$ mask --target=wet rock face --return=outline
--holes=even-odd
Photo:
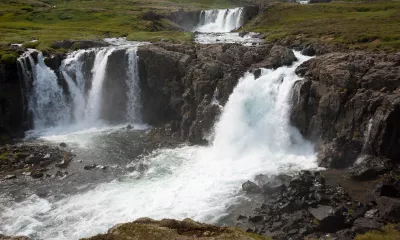
[[[18,76],[18,71],[17,64],[15,63],[13,64],[0,64],[0,135],[4,135],[4,134],[18,137],[23,136],[22,126],[23,120],[23,113],[24,105],[21,90],[20,84],[20,80]]]
[[[291,121],[305,137],[318,143],[319,161],[321,166],[342,168],[352,165],[361,153],[375,156],[384,157],[394,160],[399,159],[400,153],[400,129],[397,124],[400,119],[400,55],[369,54],[357,52],[351,53],[333,53],[320,56],[310,60],[298,67],[296,73],[305,78],[295,84],[292,99]]]
[[[279,67],[283,65],[289,65],[296,60],[292,51],[284,47],[279,46],[265,45],[248,47],[237,44],[199,45],[156,44],[143,46],[138,48],[140,82],[142,94],[142,114],[144,121],[152,125],[165,124],[174,121],[180,122],[180,134],[183,139],[196,143],[204,143],[217,118],[221,112],[221,108],[227,101],[239,79],[246,71],[257,69],[261,67]]]

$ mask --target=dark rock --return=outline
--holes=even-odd
[[[263,189],[264,194],[270,194],[279,193],[286,190],[286,186],[284,184],[276,186],[271,186],[267,183],[262,186],[262,191]]]
[[[333,208],[329,206],[321,206],[317,208],[310,208],[308,209],[309,213],[311,213],[314,217],[316,219],[320,221],[328,217],[328,216],[333,214]]]
[[[65,147],[63,148],[67,147],[67,144],[63,142],[58,145],[61,147]]]
[[[126,129],[129,130],[133,129],[131,128],[133,127],[129,124],[130,125],[127,125]]]
[[[331,53],[316,57],[302,64],[296,69],[296,73],[305,78],[296,83],[292,95],[292,102],[291,121],[294,126],[298,127],[302,135],[308,139],[319,143],[317,147],[319,165],[325,167],[345,168],[353,165],[358,158],[361,152],[380,158],[387,158],[395,162],[400,156],[400,142],[395,141],[400,137],[400,129],[395,128],[396,122],[400,121],[400,95],[392,93],[400,86],[400,67],[397,63],[399,57],[395,54],[368,54],[361,52],[351,52],[349,53]],[[384,86],[388,92],[379,92]],[[369,170],[365,175],[370,176]],[[368,136],[363,136],[368,132]]]
[[[95,164],[90,164],[92,165],[88,165],[84,166],[84,170],[91,170],[97,167],[97,165]]]
[[[244,32],[239,32],[239,36],[242,37],[246,36],[248,33],[249,32],[242,31]]]
[[[27,157],[24,162],[27,164],[32,164],[37,165],[35,164],[40,164],[40,162],[44,160],[42,157],[32,155],[28,157]]]
[[[34,172],[36,173],[32,173],[31,176],[32,178],[37,179],[41,178],[45,175],[41,172]]]
[[[356,232],[362,234],[372,230],[377,230],[384,226],[383,225],[383,224],[378,222],[374,219],[364,218],[359,218],[354,221],[353,225]]]
[[[388,171],[388,167],[384,165],[386,160],[387,163],[388,159],[383,159],[371,157],[368,157],[363,160],[363,162],[353,167],[350,171],[350,175],[352,179],[360,181],[364,181],[373,180],[377,178],[380,175]]]
[[[323,185],[325,184],[325,178],[319,174],[319,176],[318,174],[315,178],[315,181]]]
[[[262,70],[261,69],[257,69],[253,71],[253,72],[255,79],[257,79],[261,76]]]
[[[358,208],[351,213],[351,215],[353,219],[357,219],[365,216],[365,214],[368,210],[369,209],[365,206],[362,206]]]
[[[312,56],[316,55],[316,52],[314,48],[312,48],[314,47],[310,45],[308,46],[304,49],[303,49],[301,53],[304,55],[308,56]]]
[[[295,205],[293,203],[289,202],[285,204],[283,204],[283,205],[279,207],[279,211],[282,213],[291,213],[295,211],[296,209]]]
[[[377,205],[377,209],[379,210],[379,214],[384,220],[394,222],[400,222],[400,199],[398,198],[392,198],[384,196],[376,199]]]
[[[256,215],[256,216],[249,217],[249,222],[256,223],[261,222],[264,218],[264,217],[260,215]]]
[[[392,185],[382,185],[380,188],[380,196],[383,196],[395,198],[399,198],[400,196],[400,192]]]
[[[55,175],[55,177],[60,177],[60,178],[64,176],[64,175],[61,171],[57,171]]]
[[[246,182],[242,184],[242,189],[244,192],[251,193],[261,193],[262,191],[262,190],[258,185],[253,182],[249,181]]]

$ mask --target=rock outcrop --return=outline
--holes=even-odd
[[[296,176],[278,175],[274,177],[263,175],[256,176],[255,180],[258,184],[249,181],[243,184],[243,189],[250,198],[260,194],[264,200],[261,206],[254,209],[252,214],[247,216],[242,215],[238,216],[236,226],[244,229],[248,232],[269,236],[275,239],[333,239],[348,240],[353,239],[358,234],[362,234],[372,230],[379,230],[385,224],[397,224],[400,220],[400,193],[399,182],[387,175],[385,180],[379,184],[375,190],[365,192],[366,201],[360,202],[352,198],[352,194],[348,193],[344,187],[331,183],[333,178],[339,178],[339,176],[330,176],[324,177],[326,173],[303,171]],[[352,181],[351,185],[359,185],[359,181]],[[395,236],[400,236],[398,231]],[[257,191],[248,191],[250,190],[257,189]],[[346,188],[350,190],[351,186]]]
[[[11,64],[0,64],[0,135],[8,135],[14,137],[18,137],[23,135],[23,131],[22,126],[23,121],[24,103],[22,95],[20,83],[21,81],[18,75],[18,68],[16,62]]]
[[[293,92],[291,119],[293,125],[298,127],[303,136],[317,143],[318,159],[321,166],[328,167],[342,168],[352,166],[361,155],[368,155],[390,159],[396,162],[400,156],[400,129],[398,125],[400,118],[400,54],[391,55],[383,54],[368,54],[361,52],[353,52],[351,53],[332,53],[323,55],[310,60],[298,67],[296,73],[305,79],[296,83]]]
[[[211,225],[204,224],[196,222],[190,219],[187,219],[180,221],[169,219],[165,219],[160,221],[156,221],[148,218],[141,218],[131,223],[121,224],[117,225],[109,230],[106,234],[98,235],[85,240],[129,240],[133,239],[148,240],[190,240],[194,239],[199,240],[203,239],[224,240],[266,240],[269,238],[263,236],[253,235],[237,229],[231,228],[218,227]]]
[[[139,73],[141,82],[143,118],[145,122],[153,125],[177,122],[181,128],[174,128],[181,137],[195,143],[205,143],[207,134],[213,126],[216,119],[220,113],[220,105],[224,106],[241,76],[248,70],[255,70],[261,67],[269,66],[277,68],[283,65],[289,65],[296,60],[291,50],[280,46],[264,45],[248,47],[237,44],[211,45],[182,45],[159,44],[142,46],[138,48],[139,64]]]

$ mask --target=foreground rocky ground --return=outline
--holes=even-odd
[[[239,215],[237,227],[246,228],[250,232],[270,236],[275,239],[352,239],[358,235],[374,230],[380,231],[384,225],[394,226],[400,222],[400,181],[398,177],[399,169],[395,169],[389,174],[382,175],[379,179],[367,182],[371,189],[365,188],[361,195],[355,192],[359,185],[366,183],[356,180],[358,176],[351,172],[344,171],[339,174],[332,175],[325,172],[314,172],[304,171],[293,177],[282,175],[271,177],[263,175],[256,176],[255,181],[248,181],[241,186],[249,196],[261,194],[264,198],[264,203],[258,208],[254,209],[253,215],[247,216]],[[344,180],[351,183],[346,185],[338,180],[339,184],[326,183],[333,179],[345,179]],[[394,238],[387,239],[400,239],[400,231]],[[400,224],[395,227],[394,233],[400,229]]]
[[[56,177],[61,177],[69,173],[65,170],[73,159],[74,155],[70,152],[66,150],[66,144],[62,143],[59,147],[29,143],[21,143],[10,144],[0,147],[0,179],[4,181],[22,177],[29,177],[37,179]],[[56,167],[57,171],[53,174],[48,172],[50,169]]]
[[[144,219],[139,219],[131,223],[120,224],[110,229],[106,234],[102,234],[86,239],[87,240],[128,240],[132,239],[149,240],[157,240],[161,239],[168,240],[186,240],[197,239],[229,240],[267,240],[267,237],[259,236],[255,234],[247,233],[241,230],[232,228],[218,227],[211,225],[199,223],[187,218],[186,220],[180,221],[169,219],[165,219],[160,221],[156,221],[148,218],[142,218]]]

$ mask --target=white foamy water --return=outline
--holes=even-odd
[[[245,35],[242,37],[237,33],[196,33],[194,41],[201,44],[218,44],[233,43],[237,43],[249,46],[254,45],[261,44],[263,41],[263,39],[257,38],[255,37],[256,33],[249,33]]]
[[[234,9],[221,9],[205,10],[200,13],[200,22],[198,26],[194,31],[203,32],[214,32],[216,33],[229,32],[238,28],[242,26],[242,16],[243,8],[236,8]]]
[[[127,56],[121,60],[121,65],[125,67],[126,75],[125,83],[127,87],[125,93],[120,93],[126,95],[126,103],[125,116],[119,122],[128,122],[134,124],[140,124],[141,120],[140,113],[140,97],[139,80],[136,55],[137,47],[146,43],[131,42],[120,39],[107,39],[116,45],[114,46],[102,48],[96,48],[85,50],[80,50],[70,53],[63,61],[59,69],[61,77],[59,78],[54,71],[45,64],[43,55],[39,52],[36,64],[31,54],[35,51],[33,49],[19,58],[19,65],[25,81],[25,86],[24,90],[28,100],[29,109],[33,116],[34,130],[28,134],[38,136],[44,135],[62,134],[69,133],[95,127],[103,128],[105,120],[101,118],[103,95],[105,91],[104,85],[105,81],[111,81],[110,85],[119,79],[107,79],[107,73],[115,70],[108,68],[109,58],[115,51],[125,50]],[[28,63],[33,68],[28,68]],[[29,86],[32,81],[32,87]],[[91,69],[87,68],[91,65]],[[117,98],[121,96],[114,96]]]
[[[288,98],[294,82],[299,79],[294,73],[296,66],[309,58],[296,53],[299,60],[293,67],[282,67],[275,70],[263,70],[261,78],[255,80],[253,75],[248,73],[240,80],[224,109],[221,118],[215,127],[214,142],[208,147],[182,147],[175,149],[160,149],[141,160],[151,167],[142,175],[134,174],[123,176],[111,182],[101,184],[90,190],[57,200],[51,199],[42,199],[34,195],[19,204],[3,200],[0,205],[0,233],[12,235],[29,235],[34,239],[77,239],[104,232],[115,224],[133,220],[142,217],[183,219],[187,217],[200,221],[213,223],[226,213],[228,207],[242,200],[241,183],[261,173],[275,174],[284,172],[291,173],[303,169],[317,168],[312,145],[303,139],[297,130],[289,125],[289,107]]]

